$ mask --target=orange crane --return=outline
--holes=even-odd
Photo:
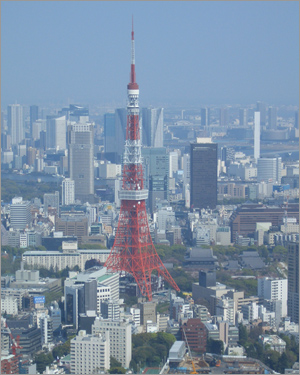
[[[182,329],[184,333],[186,343],[188,348],[189,354],[189,355],[191,359],[193,369],[194,370],[189,373],[191,374],[198,374],[196,370],[194,362],[192,356],[190,348],[187,340],[185,331],[183,327],[182,328]]]

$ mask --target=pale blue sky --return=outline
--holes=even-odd
[[[107,1],[1,1],[1,98],[2,106],[16,102],[23,104],[67,103],[68,99],[73,102],[89,104],[126,103],[126,86],[129,80],[131,16],[134,15],[136,47],[136,63],[137,81],[140,87],[140,103],[146,105],[167,105],[248,104],[261,100],[271,105],[289,104],[298,105],[299,99],[299,3],[295,1],[211,1],[146,1],[122,2]]]

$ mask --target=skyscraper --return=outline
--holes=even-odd
[[[53,148],[57,149],[62,150],[66,149],[66,117],[64,116],[56,117],[58,116],[47,116],[46,135],[46,144],[47,148]]]
[[[257,163],[257,181],[260,182],[265,181],[263,182],[281,183],[281,175],[282,165],[281,167],[282,158],[280,157],[276,157],[274,158],[258,158]]]
[[[74,181],[69,178],[67,178],[62,181],[62,205],[67,205],[74,204],[75,200],[75,185]]]
[[[155,147],[163,147],[163,108],[158,108],[154,109],[148,108],[142,108],[142,142],[144,146]]]
[[[268,112],[268,128],[272,129],[276,129],[277,127],[277,108],[275,107],[269,107]]]
[[[34,105],[30,106],[30,133],[32,137],[32,124],[39,119],[38,112],[38,107],[37,105]]]
[[[70,178],[75,182],[75,199],[80,199],[83,203],[89,201],[87,202],[94,203],[94,124],[87,122],[85,123],[76,123],[68,126],[69,165],[69,172]]]
[[[145,188],[149,190],[149,198],[148,202],[150,211],[152,214],[155,209],[157,200],[168,200],[169,192],[169,179],[168,175],[169,171],[169,155],[166,150],[167,149],[162,147],[160,148],[142,148],[142,154],[144,161],[143,165],[144,167],[144,172]]]
[[[217,144],[211,142],[211,138],[197,138],[197,143],[191,143],[191,161],[190,159],[191,170],[190,176],[191,180],[191,208],[196,208],[200,209],[210,207],[208,208],[215,209],[217,202]]]
[[[254,112],[254,159],[256,159],[257,160],[260,156],[260,112]]]
[[[261,126],[265,126],[266,124],[266,104],[262,102],[258,101],[256,107],[256,111],[259,112],[260,112],[260,118]]]
[[[24,139],[25,135],[24,129],[23,108],[20,104],[12,104],[14,105],[9,105],[7,109],[8,113],[8,119],[7,123],[8,129],[8,133],[11,137],[11,144],[13,145],[18,144]]]
[[[209,125],[209,108],[201,108],[201,126],[205,126]]]
[[[115,110],[115,113],[108,113],[104,115],[104,150],[106,159],[114,163],[120,164],[124,151],[124,145],[126,137],[126,132],[127,114],[126,109],[120,108]]]
[[[241,108],[239,110],[239,122],[240,126],[247,126],[248,124],[248,113],[247,109]]]
[[[219,125],[222,126],[228,126],[229,122],[228,108],[220,108],[219,113]]]
[[[299,324],[299,242],[288,243],[288,316],[290,316],[292,321]]]
[[[18,198],[13,198],[12,203],[10,209],[10,224],[13,229],[22,230],[31,225],[31,213],[30,209],[31,205],[29,201],[25,201],[20,197],[16,197]]]

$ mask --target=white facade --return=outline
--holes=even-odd
[[[184,154],[183,157],[183,177],[184,185],[190,184],[190,155],[188,154]]]
[[[46,144],[47,148],[53,148],[57,150],[62,150],[66,149],[66,116],[60,116],[62,117],[54,118],[47,118],[47,122],[46,129],[47,127]]]
[[[281,173],[282,167],[281,163],[282,161],[281,157],[276,157],[278,158],[259,158],[257,161],[257,179],[258,183],[263,181],[267,183],[270,182],[274,184],[276,183],[280,183],[281,181]]]
[[[254,159],[258,160],[258,159],[260,156],[260,112],[254,112]]]
[[[173,173],[176,173],[178,170],[178,153],[174,151],[169,153],[169,177],[171,178],[173,177]]]
[[[175,223],[175,212],[173,212],[172,207],[164,207],[158,211],[157,219],[158,223],[158,229],[161,230],[167,230],[169,225],[174,225]]]
[[[142,143],[144,146],[155,147],[163,147],[163,108],[154,108],[156,109],[148,108],[142,108],[142,137]]]
[[[62,181],[62,205],[67,205],[74,204],[75,200],[75,182],[69,178],[67,178]]]
[[[1,314],[4,314],[5,312],[10,315],[17,315],[18,313],[18,301],[17,297],[5,295],[6,296],[1,296]]]
[[[21,199],[17,201],[14,201],[13,199],[13,203],[10,207],[10,223],[12,228],[22,230],[31,225],[31,221],[30,202],[28,201],[24,201]]]
[[[285,317],[287,314],[287,303],[288,279],[280,279],[265,277],[261,278],[258,278],[258,296],[266,300],[270,300],[275,301],[277,300],[282,301],[282,317]]]
[[[222,316],[223,317],[223,321],[226,321],[234,325],[235,325],[235,312],[236,314],[235,308],[235,304],[233,299],[224,297],[222,298],[221,296],[221,298],[217,300],[216,307],[216,315]]]
[[[130,308],[130,314],[132,315],[132,319],[136,326],[140,326],[141,321],[140,316],[140,309],[136,308]]]
[[[95,374],[100,370],[104,371],[110,369],[110,357],[111,355],[110,350],[109,339],[108,334],[99,334],[87,335],[85,331],[79,331],[78,335],[71,340],[71,374]]]
[[[62,270],[67,267],[72,268],[78,265],[81,270],[84,270],[86,260],[94,259],[98,260],[102,263],[105,263],[110,253],[110,249],[96,250],[86,249],[88,250],[78,250],[75,252],[46,251],[27,251],[22,254],[22,259],[26,264],[39,267],[50,269],[51,265],[55,269]]]
[[[131,339],[132,335],[131,330],[131,324],[127,321],[122,321],[120,320],[116,321],[104,320],[97,318],[92,326],[92,334],[102,333],[103,334],[107,332],[109,333],[110,350],[110,355],[116,359],[121,363],[124,368],[129,368],[129,365],[132,358],[132,343]]]
[[[42,315],[39,319],[41,332],[41,336],[42,344],[43,344],[47,345],[52,343],[53,339],[53,324],[52,320],[49,315]]]
[[[11,137],[11,145],[18,144],[24,139],[25,135],[24,129],[23,108],[20,104],[14,104],[8,106],[7,111],[8,118],[7,123],[8,129],[8,133]]]

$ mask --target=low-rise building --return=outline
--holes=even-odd
[[[279,352],[281,355],[286,349],[286,342],[278,336],[276,335],[260,335],[258,341],[263,345],[264,349],[266,345],[269,345],[272,351],[273,350]]]

